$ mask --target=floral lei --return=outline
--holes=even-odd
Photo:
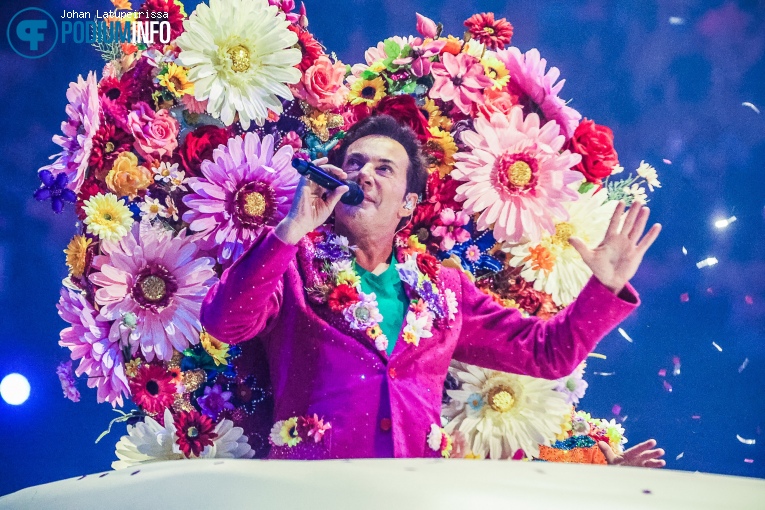
[[[379,324],[383,321],[374,292],[367,294],[361,291],[361,279],[354,267],[353,247],[350,246],[346,237],[336,234],[325,226],[307,236],[313,256],[312,265],[316,272],[313,276],[314,285],[308,287],[308,294],[313,300],[327,305],[331,311],[341,317],[350,329],[361,332],[372,341],[378,350],[385,351],[388,346],[388,338],[383,334]],[[421,339],[432,337],[432,328],[435,322],[454,319],[457,307],[455,293],[449,289],[441,290],[438,276],[440,265],[434,257],[426,253],[423,246],[411,238],[398,248],[396,268],[410,302],[406,315],[403,336],[405,342],[418,346]]]

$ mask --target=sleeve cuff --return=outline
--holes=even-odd
[[[641,301],[637,292],[628,282],[617,296],[593,275],[587,283],[575,301],[577,303],[577,307],[588,315],[594,314],[617,323],[628,316],[631,312],[639,306]]]

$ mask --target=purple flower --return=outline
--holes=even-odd
[[[64,206],[64,202],[75,203],[77,199],[76,193],[66,187],[69,180],[66,173],[60,173],[55,176],[48,170],[42,170],[37,174],[42,182],[41,187],[35,191],[34,196],[38,201],[44,201],[50,199],[53,211],[58,214],[62,212]]]
[[[65,362],[60,363],[56,370],[58,376],[61,383],[62,389],[66,398],[74,402],[79,402],[80,398],[80,394],[76,386],[76,380],[73,372],[72,361],[70,360]]]
[[[215,420],[222,411],[227,410],[232,410],[236,407],[229,401],[232,396],[232,391],[223,391],[221,385],[215,384],[214,386],[205,388],[203,396],[198,398],[197,401],[203,413]]]

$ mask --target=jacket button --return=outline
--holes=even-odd
[[[397,375],[396,369],[394,367],[390,367],[388,372],[391,379],[396,379]]]
[[[390,431],[391,427],[391,420],[388,418],[384,418],[380,420],[380,428],[381,430],[386,432]]]

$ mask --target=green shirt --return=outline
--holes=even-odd
[[[392,260],[388,268],[381,275],[376,275],[359,266],[354,259],[354,267],[361,280],[361,290],[366,294],[375,293],[380,313],[383,317],[383,321],[378,324],[388,340],[387,354],[391,354],[396,343],[403,323],[409,302],[403,284],[395,267],[395,260]]]

